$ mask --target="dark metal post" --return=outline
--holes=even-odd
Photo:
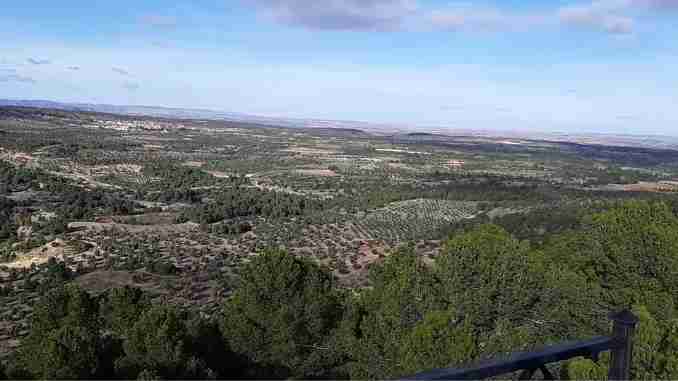
[[[630,380],[630,370],[632,359],[633,338],[638,319],[630,310],[624,310],[620,312],[612,314],[608,317],[613,321],[613,331],[612,336],[614,340],[614,346],[611,351],[611,357],[608,376],[609,380]]]

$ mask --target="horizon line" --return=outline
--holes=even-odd
[[[410,129],[415,132],[422,132],[421,129],[425,129],[430,133],[442,133],[440,130],[465,132],[488,133],[517,135],[526,134],[533,134],[549,136],[555,135],[560,136],[582,137],[591,136],[609,136],[643,138],[678,138],[678,134],[674,135],[655,133],[623,133],[587,131],[583,132],[570,132],[559,130],[536,131],[527,129],[510,130],[479,128],[460,128],[448,126],[430,126],[414,124],[399,124],[387,122],[378,122],[344,119],[328,119],[309,117],[291,117],[266,114],[255,114],[206,108],[198,108],[179,106],[155,105],[138,105],[88,102],[80,101],[64,101],[39,98],[10,98],[2,97],[0,102],[42,102],[68,106],[98,106],[120,108],[142,108],[181,111],[187,111],[204,112],[216,114],[229,114],[235,116],[254,118],[277,119],[283,122],[318,122],[316,121],[343,123],[357,123],[378,128],[390,127],[392,129]],[[141,115],[151,117],[159,117],[151,114],[135,113],[112,113],[118,115]],[[212,118],[187,118],[174,117],[174,119],[193,120],[203,119],[214,120],[223,120],[223,118],[218,119]],[[36,107],[30,106],[13,105],[17,107]],[[90,112],[107,113],[104,111],[95,111]],[[1,108],[9,105],[0,104]]]

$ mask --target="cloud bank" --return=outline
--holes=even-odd
[[[314,0],[247,0],[248,4],[253,4],[261,10],[265,16],[280,23],[312,29],[331,30],[391,30],[403,28],[403,22],[409,17],[416,13],[417,5],[415,0],[326,0],[322,1]]]
[[[655,12],[678,11],[678,0],[601,0],[585,2],[575,2],[569,5],[547,9],[538,13],[533,13],[526,11],[513,11],[481,5],[477,2],[458,2],[442,8],[426,8],[422,0],[242,0],[247,4],[255,6],[265,18],[282,24],[316,30],[342,30],[346,31],[441,30],[517,31],[545,27],[579,28],[599,31],[615,35],[634,33],[638,24],[639,12]]]

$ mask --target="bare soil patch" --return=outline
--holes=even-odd
[[[300,169],[295,172],[302,175],[311,176],[330,177],[334,177],[338,175],[337,173],[331,170],[327,169]]]
[[[45,263],[51,258],[55,257],[58,259],[63,259],[66,246],[66,242],[61,239],[55,239],[55,240],[36,248],[25,254],[19,255],[15,261],[2,264],[9,268],[30,268],[33,264],[38,265]]]
[[[113,222],[73,222],[68,224],[68,228],[71,230],[93,230],[98,232],[115,229],[129,233],[174,233],[179,234],[197,230],[199,228],[199,224],[190,222],[179,224],[140,225],[125,224],[121,224]]]
[[[77,278],[75,282],[84,288],[94,292],[103,292],[110,289],[127,286],[136,287],[155,294],[169,294],[168,290],[164,289],[160,284],[162,280],[177,280],[179,277],[169,276],[161,276],[144,272],[114,271],[100,270],[83,275]]]
[[[624,190],[631,192],[678,192],[678,183],[674,182],[640,182],[636,184],[632,184],[624,185]]]
[[[162,212],[160,213],[149,213],[138,215],[110,216],[108,222],[114,222],[119,224],[140,225],[174,225],[178,214],[173,212]],[[105,222],[103,221],[95,221],[98,222]]]
[[[336,150],[330,150],[314,148],[300,147],[292,147],[294,148],[289,148],[281,150],[281,152],[285,152],[296,153],[304,155],[330,155],[338,153]]]
[[[206,172],[214,177],[219,178],[223,178],[227,179],[231,176],[229,174],[225,172],[215,171],[206,171]]]
[[[199,168],[206,164],[205,162],[199,161],[187,161],[181,164],[183,165],[183,166],[195,168]]]

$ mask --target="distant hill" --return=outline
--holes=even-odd
[[[395,142],[416,142],[423,143],[427,142],[431,143],[440,142],[450,141],[452,137],[448,135],[438,133],[422,132],[410,132],[406,133],[395,134],[390,138]]]
[[[79,103],[67,103],[44,100],[14,100],[0,99],[0,106],[12,106],[29,107],[57,109],[71,111],[78,111],[108,113],[113,114],[134,115],[186,119],[209,119],[220,120],[234,118],[257,118],[243,114],[231,113],[200,109],[169,108],[165,107],[149,106],[132,106],[101,104]]]
[[[359,129],[353,128],[333,127],[312,127],[307,129],[317,135],[323,135],[325,134],[335,136],[359,137],[364,136],[370,136],[371,134],[365,131]]]
[[[30,107],[71,111],[94,112],[132,116],[142,116],[175,119],[208,120],[236,122],[272,126],[294,128],[341,129],[348,133],[365,133],[373,135],[389,136],[397,140],[415,142],[439,142],[448,140],[453,136],[462,136],[476,138],[507,139],[525,139],[586,144],[670,149],[674,150],[678,149],[678,137],[664,136],[588,133],[568,133],[525,131],[491,131],[468,128],[460,129],[456,128],[413,126],[340,120],[306,119],[262,116],[202,109],[158,107],[154,106],[137,106],[58,102],[46,100],[22,100],[0,99],[0,106],[11,106]]]
[[[0,99],[0,106],[9,106],[30,107],[71,111],[94,112],[123,115],[157,117],[162,118],[242,122],[273,126],[297,128],[319,128],[344,129],[347,133],[352,129],[356,133],[364,133],[368,131],[372,133],[383,134],[392,133],[403,128],[390,125],[369,123],[354,121],[347,121],[312,119],[302,119],[259,116],[246,114],[200,109],[160,107],[154,106],[134,106],[99,104],[81,103],[67,103],[44,100],[20,100]]]

